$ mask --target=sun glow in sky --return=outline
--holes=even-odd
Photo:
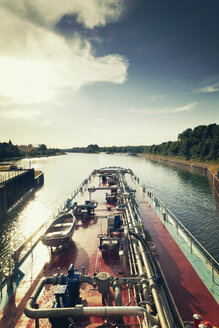
[[[125,145],[149,145],[177,139],[178,134],[184,130],[202,124],[219,123],[219,45],[218,41],[219,25],[218,15],[219,5],[218,0],[186,0],[179,2],[172,0],[104,0],[63,0],[60,5],[52,0],[17,0],[0,0],[0,142],[12,140],[13,144],[45,144],[49,147],[67,148],[77,146],[86,146],[91,143],[96,143],[100,146]]]

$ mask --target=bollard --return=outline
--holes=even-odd
[[[9,273],[7,277],[7,290],[8,292],[12,290],[13,290],[13,274],[11,273]]]
[[[193,317],[193,326],[194,328],[198,328],[199,326],[200,323],[201,325],[201,316],[198,314],[194,314]]]
[[[167,214],[166,211],[163,211],[163,220],[166,221]]]

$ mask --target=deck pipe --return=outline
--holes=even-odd
[[[162,285],[165,292],[165,295],[169,304],[175,315],[175,318],[179,325],[183,327],[184,325],[174,301],[171,293],[167,284],[165,277],[159,264],[159,263],[154,262],[153,265],[154,271],[155,269],[155,274],[158,275],[158,274],[162,276],[163,282],[162,280]],[[151,261],[152,263],[153,261],[151,253],[150,255],[150,250],[145,243],[142,237],[141,236],[130,231],[130,234],[134,236],[141,241],[142,245],[145,247],[147,252],[148,252],[149,258]]]
[[[120,282],[118,281],[120,280],[116,280],[113,284],[113,287],[115,295],[115,305],[118,306],[122,306],[122,293],[121,295],[122,286]]]
[[[144,299],[148,299],[148,285],[145,278],[145,274],[143,268],[141,259],[139,251],[137,246],[136,243],[132,243],[130,239],[130,235],[128,235],[128,237],[130,245],[130,250],[132,257],[131,261],[135,263],[135,260],[138,268],[138,273],[142,278],[140,282],[143,293],[143,295]],[[154,316],[150,313],[151,309],[149,302],[147,302],[146,306],[146,310],[144,318],[145,321],[148,322],[148,320],[153,324],[155,325],[159,324],[159,318],[156,316]],[[140,292],[139,290],[139,295],[140,301],[142,301],[142,297]],[[135,274],[137,274],[137,270],[135,267]],[[148,324],[145,325],[148,326]]]
[[[154,325],[159,324],[158,320],[149,313],[142,307],[138,306],[109,306],[101,307],[103,306],[95,307],[83,307],[83,305],[79,304],[74,307],[64,308],[39,309],[36,303],[38,297],[41,291],[45,284],[49,283],[54,283],[54,277],[50,278],[43,278],[40,282],[35,290],[32,295],[27,302],[24,312],[27,317],[37,320],[41,318],[52,318],[67,317],[72,319],[74,317],[80,318],[93,316],[98,317],[102,317],[106,318],[112,316],[119,319],[124,316],[130,316],[143,317],[148,318]],[[147,325],[143,325],[144,327],[148,327]],[[139,324],[141,327],[141,320]]]
[[[42,278],[26,304],[24,312],[26,316],[34,319],[45,318],[69,317],[73,317],[75,316],[79,317],[88,316],[96,316],[105,317],[112,316],[116,317],[127,316],[135,316],[144,317],[145,309],[139,306],[121,306],[122,302],[121,295],[121,287],[116,282],[115,289],[117,307],[110,306],[100,307],[84,307],[81,305],[76,305],[75,307],[63,308],[41,309],[37,309],[36,306],[37,299],[45,284],[51,284],[56,285],[61,283],[61,276],[55,276],[53,277]]]
[[[174,318],[178,323],[180,326],[184,327],[184,325],[180,315],[173,298],[168,286],[167,282],[164,275],[159,263],[155,260],[154,259],[150,248],[145,240],[145,237],[149,240],[147,241],[151,241],[151,239],[148,239],[151,236],[147,236],[147,231],[146,233],[146,237],[145,235],[144,238],[140,235],[136,235],[137,238],[141,239],[142,244],[146,249],[147,253],[149,257],[150,263],[151,264],[154,271],[157,275],[161,275],[163,279],[163,287],[166,297],[167,295],[167,300],[170,305],[171,308],[173,313],[174,313]],[[141,222],[141,218],[139,214],[137,209],[136,202],[134,202],[133,207],[134,205],[134,210],[138,220],[138,222]]]
[[[154,276],[149,261],[148,257],[142,244],[138,239],[138,244],[140,253],[142,257],[148,280],[148,281],[153,297],[162,328],[172,327],[174,323],[173,324],[173,319],[171,314],[169,310],[169,306],[166,304],[166,300],[162,294],[161,293],[162,291],[160,287],[156,284],[154,280]],[[133,215],[131,211],[130,204],[128,204],[129,209],[133,224],[134,224],[134,228],[136,233],[138,234],[138,229],[135,223]]]
[[[130,267],[131,274],[133,274],[133,267],[134,269],[134,273],[135,275],[139,275],[142,277],[141,286],[143,293],[144,300],[146,299],[148,300],[148,285],[146,281],[145,280],[145,275],[141,259],[140,261],[140,256],[138,256],[138,262],[135,255],[140,253],[139,252],[135,241],[133,244],[133,240],[128,232],[129,232],[129,226],[133,227],[133,224],[126,206],[125,206],[124,210],[126,221],[126,225],[124,229],[124,234],[125,234],[128,246],[128,255]],[[139,322],[140,326],[149,327],[149,325],[159,325],[159,320],[158,316],[154,316],[150,313],[151,311],[151,303],[150,305],[148,301],[146,306],[146,310],[142,324],[139,319]],[[123,181],[122,183],[122,178],[120,175],[120,188],[124,193],[125,191],[125,187]],[[136,302],[137,304],[137,293],[135,285],[133,287]],[[140,291],[138,287],[138,294],[140,301],[143,301],[141,292]],[[126,203],[126,199],[123,199],[124,203]]]
[[[109,306],[103,307],[84,307],[80,304],[70,308],[65,308],[39,309],[36,303],[38,297],[45,284],[51,284],[55,285],[61,283],[61,276],[50,277],[41,279],[33,293],[29,299],[26,305],[24,312],[26,316],[32,318],[36,319],[43,318],[48,318],[67,317],[71,319],[73,317],[93,316],[97,316],[104,317],[113,316],[119,319],[123,316],[131,316],[144,317],[146,321],[148,318],[152,324],[159,324],[158,318],[154,317],[143,308],[139,306],[122,306],[121,292],[122,284],[119,280],[115,282],[114,286],[115,292],[116,307]],[[88,278],[84,280],[89,280]],[[140,323],[141,327],[141,320]]]
[[[141,288],[142,286],[143,296],[144,300],[148,300],[148,295],[149,291],[148,284],[146,281],[145,277],[145,273],[143,267],[141,258],[138,247],[136,242],[132,243],[132,245],[133,250],[132,251],[133,261],[136,261],[136,263],[138,270],[138,274],[142,277]],[[154,322],[156,325],[158,322],[157,317],[151,316],[150,317],[150,321]],[[146,306],[147,312],[147,317],[148,319],[148,314],[150,314],[151,307],[147,304]],[[142,298],[140,293],[140,299],[142,302]],[[129,240],[130,238],[130,233],[128,236]],[[126,217],[129,219],[128,214]]]
[[[36,309],[36,305],[37,299],[39,295],[45,284],[56,284],[60,282],[58,277],[48,277],[40,280],[36,288],[27,302],[25,307],[24,312],[26,316],[34,319],[45,318],[70,317],[77,317],[92,316],[107,317],[112,316],[116,317],[127,316],[137,316],[144,317],[145,309],[139,306],[120,306],[112,307],[114,306],[96,307],[83,307],[83,305],[76,305],[75,307],[63,308],[41,309]]]
[[[144,265],[146,271],[147,277],[149,284],[154,300],[161,326],[163,328],[173,327],[174,323],[173,324],[173,319],[166,301],[166,300],[163,295],[158,294],[158,287],[155,282],[153,276],[151,268],[144,249],[141,242],[139,240],[138,242],[138,247],[135,247],[137,263],[139,269],[139,273],[140,275],[144,274],[144,272],[142,264],[138,254],[140,250],[140,252]],[[127,203],[126,214],[129,222],[132,223],[135,231],[138,235],[138,229],[136,224],[133,215],[130,203],[130,200],[125,195],[126,205]],[[140,248],[138,252],[136,248]],[[146,286],[142,286],[146,288],[148,287]],[[123,185],[123,189],[124,191],[124,187]]]
[[[130,268],[130,272],[132,276],[134,272],[135,275],[137,274],[137,273],[135,265],[134,266],[134,271],[132,265],[134,264],[131,257],[132,256],[131,253],[130,247],[128,247],[128,240],[126,239],[128,254],[128,259]],[[139,317],[137,317],[139,324],[140,328],[142,328],[142,326],[146,327],[150,326],[148,324],[147,318],[148,317],[144,316],[143,325],[142,324]],[[131,303],[131,299],[130,286],[128,286],[129,303],[126,304],[126,306],[129,306]],[[134,297],[137,304],[137,293],[135,285],[134,284],[133,289]]]
[[[162,304],[165,300],[165,304],[166,309],[170,309],[170,313],[168,314],[172,315],[168,318],[172,318],[175,324],[176,324],[177,322],[180,327],[184,327],[184,325],[174,301],[171,293],[168,286],[159,264],[154,259],[150,249],[143,238],[139,233],[135,234],[132,232],[129,233],[136,236],[135,237],[141,242],[140,248],[142,245],[145,250],[145,254],[143,252],[143,256],[144,256],[146,253],[149,261],[149,265],[150,265],[153,273],[154,270],[155,275],[160,275],[162,276],[164,281],[163,282],[162,287],[158,286],[156,287],[160,289],[159,294],[161,296]],[[137,233],[138,229],[134,216],[132,215],[132,221],[136,231]],[[135,203],[134,206],[134,210],[137,216],[139,222],[140,217],[136,208]],[[131,215],[132,213],[131,205],[129,208]]]
[[[70,317],[75,317],[80,318],[93,316],[98,317],[104,317],[104,318],[112,316],[114,317],[129,316],[136,316],[143,317],[146,310],[143,308],[134,306],[130,307],[120,306],[115,307],[111,306],[100,307],[85,307],[77,305],[75,307],[65,308],[38,309],[34,309],[30,303],[27,303],[25,310],[25,315],[30,318],[36,319],[43,318],[47,318]]]
[[[133,224],[128,210],[126,205],[124,213],[125,212],[126,221],[127,225],[124,230],[124,233],[128,241],[130,252],[131,257],[130,259],[134,267],[135,274],[139,274],[142,278],[143,279],[145,279],[145,273],[143,267],[141,258],[139,254],[138,248],[136,242],[133,243],[133,240],[128,232],[129,232],[129,226],[133,227]],[[144,300],[148,300],[148,296],[149,292],[148,285],[146,281],[143,281],[141,285],[143,293],[143,296]],[[125,187],[121,177],[120,178],[120,187],[123,192],[125,192]],[[150,313],[151,308],[147,303],[146,308],[148,313]],[[142,301],[142,296],[140,292],[140,290],[138,293],[140,301]],[[126,198],[123,200],[125,204],[126,202]],[[147,317],[145,319],[147,322]],[[156,316],[155,319],[157,320]],[[131,265],[130,266],[132,269]]]

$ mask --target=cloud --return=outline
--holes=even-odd
[[[107,122],[107,119],[102,118],[98,118],[95,120],[101,123]]]
[[[11,11],[24,18],[28,18],[32,21],[41,25],[49,26],[53,26],[65,15],[76,15],[77,21],[83,25],[88,28],[93,28],[99,26],[104,26],[108,23],[117,21],[124,12],[126,7],[127,0],[90,0],[86,1],[78,0],[63,0],[60,6],[53,0],[35,0],[30,2],[29,0],[21,0],[17,1],[11,0],[2,0],[1,5],[7,9]]]
[[[158,94],[160,95],[155,95],[150,99],[155,100],[163,98],[167,97],[171,94]]]
[[[32,122],[35,126],[44,127],[49,125],[52,123],[48,120],[44,119],[44,120],[41,118],[42,112],[38,110],[24,109],[15,109],[7,110],[9,109],[5,109],[0,111],[0,118],[2,121],[5,120],[25,121]]]
[[[219,90],[219,82],[212,84],[209,85],[196,90],[197,92],[204,93],[209,93],[218,92]]]
[[[15,109],[17,110],[4,110],[0,112],[0,117],[1,119],[10,120],[20,120],[33,121],[37,119],[41,114],[41,112],[36,110],[21,110]]]
[[[124,5],[125,1],[121,0],[104,0],[106,1],[99,0],[83,1],[79,0],[75,1],[73,11],[71,12],[79,14],[77,20],[88,28],[92,28],[96,26],[104,26],[108,23],[112,22],[116,22],[124,11]],[[71,0],[68,2],[72,4]]]
[[[141,114],[158,115],[162,114],[177,113],[181,112],[188,111],[192,110],[197,104],[198,103],[191,103],[184,106],[172,108],[146,108],[141,110],[135,109],[131,109],[130,112]]]
[[[4,106],[7,105],[11,103],[13,103],[13,99],[6,96],[4,96],[0,95],[0,105]]]
[[[64,107],[68,104],[67,103],[63,102],[59,102],[55,105],[58,107]]]
[[[77,14],[78,20],[88,27],[100,26],[117,19],[121,13],[122,9],[122,1],[98,1],[92,0],[88,1],[74,0],[76,1],[64,0],[61,6],[51,0],[44,1],[40,0],[36,0],[30,4],[28,0],[18,1],[5,0],[1,2],[0,13],[1,26],[0,33],[0,104],[22,103],[32,103],[49,101],[53,101],[63,89],[68,88],[76,90],[85,85],[97,82],[109,82],[122,84],[126,79],[128,64],[127,59],[120,55],[116,54],[111,54],[101,57],[96,57],[89,41],[81,38],[79,34],[72,39],[67,41],[64,37],[58,34],[53,31],[53,26],[64,14],[71,13]]]
[[[51,124],[51,121],[47,120],[43,120],[45,121],[38,121],[36,125],[40,127],[43,127],[47,126]]]

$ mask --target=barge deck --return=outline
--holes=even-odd
[[[77,325],[93,327],[97,327],[101,325],[119,327],[151,327],[156,325],[160,327],[182,327],[193,320],[193,314],[198,313],[202,318],[202,322],[207,321],[213,326],[219,326],[218,289],[217,281],[218,277],[215,272],[214,281],[210,283],[214,292],[210,292],[189,261],[153,207],[151,194],[142,189],[131,171],[123,171],[117,169],[110,168],[94,172],[77,191],[68,204],[69,209],[75,205],[75,200],[84,202],[89,199],[99,203],[92,216],[79,218],[74,233],[72,242],[67,249],[58,249],[52,252],[40,243],[36,245],[31,254],[19,267],[20,275],[16,276],[10,286],[5,285],[2,291],[0,322],[0,328],[37,327],[76,327]],[[53,311],[49,312],[50,320],[39,315],[39,319],[29,318],[24,313],[25,306],[34,291],[41,280],[50,281],[55,274],[60,284],[62,275],[68,278],[70,264],[74,264],[74,277],[80,277],[80,293],[78,301],[81,307],[79,311],[84,311],[83,321],[74,325],[74,319],[70,319],[68,324],[50,318]],[[144,261],[145,250],[141,251],[141,241],[135,231],[149,231],[151,238],[150,243],[156,264],[164,274],[164,285],[167,281],[167,288],[172,293],[163,296],[163,287],[159,281],[156,285],[155,277],[148,277],[148,268],[143,265]],[[37,308],[44,310],[54,308],[56,299],[54,295],[56,288],[53,284],[47,284],[43,287],[37,302]],[[116,203],[107,203],[105,199],[106,188],[113,192],[123,193],[123,206],[127,198],[127,203],[125,207],[116,207]],[[121,227],[122,235],[120,242],[120,248],[115,252],[108,249],[105,253],[100,246],[100,238],[104,243],[106,238],[110,238],[110,245],[117,242]],[[114,187],[108,187],[102,178],[109,173],[116,174],[118,170],[121,181]],[[109,228],[113,230],[111,218],[119,215],[123,222],[109,236]],[[108,281],[107,293],[103,292],[101,285],[101,280]],[[135,315],[141,306],[144,311],[144,319],[140,312]],[[133,314],[127,316],[121,311],[132,311],[133,307]],[[172,297],[171,310],[166,305]],[[114,312],[116,307],[120,312],[120,316]],[[167,312],[174,310],[175,317]],[[128,177],[124,179],[124,172],[129,173]],[[126,189],[126,181],[132,188]],[[88,316],[85,311],[95,312]],[[127,253],[127,257],[124,261],[124,253]],[[109,315],[106,315],[106,311],[112,311]],[[31,309],[31,316],[36,311]],[[99,313],[104,309],[105,315]],[[153,248],[156,244],[156,252]],[[72,303],[70,308],[74,309]]]

